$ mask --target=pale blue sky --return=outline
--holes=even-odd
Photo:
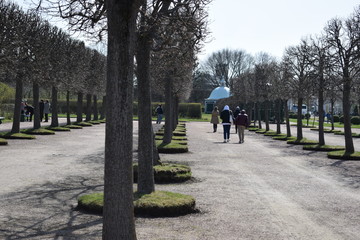
[[[335,17],[348,17],[354,10],[360,4],[358,0],[252,0],[213,0],[209,7],[210,27],[212,41],[206,44],[202,54],[199,55],[200,61],[206,59],[211,53],[225,48],[234,49],[242,49],[249,53],[254,54],[262,51],[270,54],[276,57],[281,58],[286,47],[293,45],[297,45],[304,36],[320,34],[328,21]]]

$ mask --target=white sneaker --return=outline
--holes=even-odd
[[[225,144],[227,142],[225,138],[224,141]]]

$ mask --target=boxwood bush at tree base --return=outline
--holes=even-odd
[[[344,149],[343,151],[334,151],[328,152],[328,158],[332,159],[349,160],[360,160],[360,152],[355,152],[351,154],[346,153]]]
[[[78,125],[84,127],[90,127],[94,125],[88,122],[77,122],[75,123],[74,124],[74,125]]]
[[[67,128],[72,129],[81,129],[84,127],[77,125],[66,125],[63,127]]]
[[[287,144],[302,145],[313,145],[318,144],[318,142],[314,140],[309,140],[305,138],[304,138],[300,140],[297,139],[289,140],[288,139]]]
[[[153,166],[154,172],[154,177],[155,183],[175,183],[184,182],[190,179],[191,179],[192,174],[191,173],[191,169],[189,166],[177,164],[163,163],[164,164]],[[134,164],[133,166],[134,174],[134,180],[135,184],[137,182],[138,174],[138,164]]]
[[[2,138],[9,139],[25,139],[27,140],[36,139],[36,137],[32,135],[21,133],[13,133],[8,132],[4,133],[0,133],[0,137]]]
[[[7,145],[8,143],[6,139],[2,138],[0,138],[0,145]]]
[[[176,193],[161,191],[156,191],[150,194],[146,194],[134,193],[134,211],[136,216],[161,217],[174,217],[196,212],[195,205],[196,204],[195,200],[192,196]],[[101,214],[103,210],[103,193],[95,193],[86,195],[79,197],[78,202],[78,209],[88,211],[94,213]]]
[[[70,128],[62,127],[58,126],[60,127],[49,127],[46,129],[53,131],[71,131],[71,129]]]
[[[157,144],[158,152],[161,153],[184,153],[188,152],[188,149],[187,144],[180,144],[180,143],[176,141],[172,141],[171,143],[167,144],[162,144],[164,143]]]
[[[303,150],[321,151],[325,151],[327,152],[332,151],[345,150],[345,147],[341,146],[322,145],[315,144],[317,145],[305,145],[303,146]]]
[[[53,135],[56,133],[53,131],[48,129],[42,128],[38,128],[40,129],[27,129],[21,130],[22,133],[34,135]]]
[[[87,122],[90,123],[94,125],[98,125],[102,123],[101,122],[97,120],[94,120]]]
[[[297,138],[295,137],[294,137],[290,136],[292,137],[287,137],[287,135],[285,134],[278,134],[280,135],[273,136],[272,139],[277,140],[285,141],[290,140],[294,140]]]

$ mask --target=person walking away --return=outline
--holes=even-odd
[[[30,121],[32,121],[32,117],[34,112],[34,107],[25,103],[25,107],[24,108],[26,112],[27,120],[28,121],[32,122]]]
[[[236,117],[240,114],[240,108],[238,105],[235,110],[233,116],[235,121]],[[235,126],[235,133],[239,132],[238,131],[238,128],[236,124]]]
[[[40,119],[41,123],[44,118],[44,100],[41,99],[40,103],[39,101],[39,107]]]
[[[48,100],[46,100],[44,104],[44,108],[45,122],[48,122],[48,115],[50,112],[50,104]]]
[[[233,117],[228,105],[225,105],[224,109],[223,110],[220,115],[221,120],[222,118],[222,122],[224,133],[224,143],[229,142],[230,140],[230,131],[232,119]]]
[[[245,127],[246,129],[249,125],[249,122],[248,117],[245,111],[246,110],[241,110],[240,114],[236,117],[235,122],[235,124],[238,128],[239,143],[243,143],[244,141],[244,137]]]
[[[157,115],[157,122],[155,123],[160,124],[161,124],[163,113],[162,105],[160,104],[159,104],[155,111],[156,111]]]
[[[219,107],[215,106],[212,112],[211,121],[209,122],[213,124],[213,132],[215,133],[217,130],[217,123],[218,125],[220,121],[219,120],[219,113],[218,108]]]

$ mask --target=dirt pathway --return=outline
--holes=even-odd
[[[210,123],[187,123],[190,153],[174,155],[162,155],[162,160],[185,163],[192,167],[194,180],[184,184],[156,185],[157,190],[166,190],[193,195],[196,199],[200,213],[174,218],[136,218],[136,224],[138,239],[182,239],[195,240],[228,239],[357,239],[360,234],[360,162],[345,162],[327,159],[324,153],[304,152],[300,146],[294,146],[246,131],[245,144],[238,144],[237,136],[232,135],[230,143],[222,144],[222,129],[217,133],[212,133]],[[85,193],[102,190],[104,124],[82,130],[41,137],[30,142],[12,141],[8,147],[0,148],[0,200],[0,239],[101,239],[102,216],[87,215],[73,210],[77,197]]]

